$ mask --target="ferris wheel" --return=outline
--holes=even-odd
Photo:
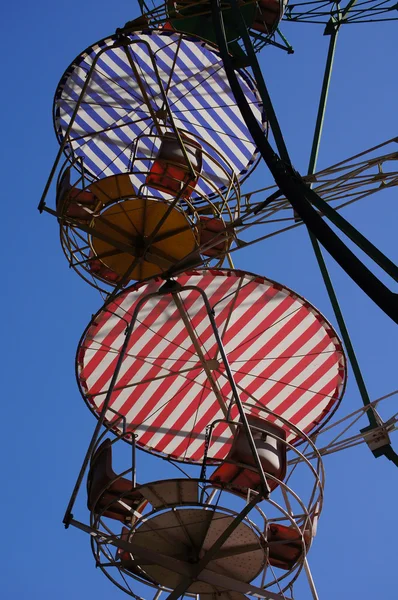
[[[394,2],[286,2],[282,0],[263,0],[255,2],[171,0],[149,4],[139,0],[140,16],[80,53],[65,71],[56,89],[53,116],[59,150],[38,208],[53,215],[58,221],[62,248],[70,267],[102,295],[102,306],[90,320],[77,346],[76,375],[80,394],[97,421],[63,521],[89,533],[95,564],[121,590],[137,599],[193,597],[201,600],[294,599],[296,582],[306,577],[312,598],[319,599],[308,561],[324,503],[324,456],[366,443],[376,457],[384,456],[398,466],[390,435],[397,427],[398,413],[383,421],[376,408],[396,391],[371,401],[320,246],[392,321],[398,322],[396,294],[356,253],[359,248],[389,277],[398,282],[398,267],[339,212],[342,208],[398,183],[396,137],[316,171],[316,166],[337,37],[341,27],[351,23],[397,20]],[[284,22],[323,24],[330,40],[308,169],[302,176],[294,168],[257,58],[270,45],[282,52],[294,52],[283,31]],[[308,232],[340,332],[307,300],[281,282],[233,265],[242,250],[297,228]],[[136,480],[143,451],[177,469],[179,475],[152,479]],[[364,404],[349,415],[338,412],[345,388],[349,361]],[[276,183],[247,192],[253,171],[265,167]],[[90,518],[76,519],[72,513],[77,496],[85,494]],[[53,204],[45,202],[52,185],[55,191]]]

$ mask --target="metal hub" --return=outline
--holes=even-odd
[[[196,563],[201,559],[230,524],[235,517],[221,512],[202,508],[177,508],[154,516],[145,521],[131,536],[131,541],[161,554],[191,563]],[[265,563],[265,554],[261,539],[258,533],[246,523],[241,522],[232,533],[214,559],[209,562],[207,568],[213,572],[232,577],[236,580],[247,583],[253,580],[259,574]],[[155,564],[148,564],[148,561],[135,556],[135,560],[147,575],[163,586],[173,588],[181,582],[183,576]],[[188,591],[192,593],[207,594],[218,593],[217,585],[195,580],[189,587]]]

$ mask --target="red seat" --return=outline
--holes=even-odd
[[[166,133],[162,139],[161,145],[157,156],[146,179],[146,184],[151,187],[175,196],[182,190],[184,190],[181,195],[182,198],[189,198],[197,184],[202,166],[202,150],[200,145],[180,132],[180,135],[184,143],[185,150],[197,175],[193,176],[176,135],[173,133]]]
[[[67,216],[74,219],[87,221],[93,218],[92,212],[85,210],[85,206],[93,211],[97,203],[97,199],[93,193],[87,190],[81,190],[77,188],[71,188],[67,196],[68,204],[66,212]]]
[[[61,180],[57,190],[56,205],[58,216],[66,216],[79,221],[87,221],[92,219],[92,213],[98,201],[94,194],[88,190],[83,190],[71,186],[70,181],[70,172],[67,168]],[[86,207],[91,210],[85,210]]]
[[[87,482],[87,487],[88,499],[87,503],[89,510],[97,514],[124,522],[128,522],[135,518],[129,508],[140,513],[147,503],[139,491],[133,489],[132,482],[124,478],[119,478],[112,468],[112,447],[110,439],[106,439],[98,448],[92,457]]]
[[[248,489],[259,490],[261,486],[261,477],[256,468],[253,456],[243,427],[241,424],[237,429],[232,445],[225,462],[220,465],[211,475],[210,480],[214,483],[228,486],[234,492],[245,497]],[[280,480],[284,479],[286,472],[286,446],[283,442],[287,438],[284,430],[276,425],[258,417],[247,415],[247,419],[249,423],[260,460],[265,474],[269,474]],[[266,478],[271,491],[278,486],[278,482],[270,478]]]
[[[303,552],[303,547],[302,538],[298,531],[294,528],[278,524],[269,524],[267,531],[267,539],[270,543],[269,548],[269,563],[273,566],[286,570],[290,570],[297,562],[300,558]],[[305,546],[308,547],[310,542],[310,535],[307,530],[303,534]]]
[[[203,216],[200,216],[200,245],[205,244],[212,241],[215,236],[221,232],[225,231],[225,224],[222,219]],[[200,253],[204,256],[213,257],[220,255],[219,254],[228,250],[228,240],[227,235],[225,232],[224,235],[219,237],[220,241],[215,245],[207,250]]]
[[[282,15],[280,1],[278,0],[258,0],[258,9],[256,13],[255,19],[251,26],[252,29],[267,34],[272,32],[278,24]]]
[[[88,263],[89,269],[91,273],[100,277],[110,282],[110,283],[114,283],[118,282],[122,277],[114,271],[110,269],[103,264],[99,259],[95,258],[93,252],[90,252],[90,259]]]

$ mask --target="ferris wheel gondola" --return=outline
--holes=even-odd
[[[324,479],[322,456],[362,443],[398,464],[389,439],[398,419],[383,422],[367,395],[350,339],[319,249],[317,236],[352,277],[394,319],[390,292],[344,245],[322,218],[326,217],[396,280],[397,267],[336,210],[380,189],[397,185],[396,152],[380,155],[379,150],[395,139],[314,173],[321,129],[317,125],[308,175],[301,177],[294,170],[255,54],[266,44],[292,49],[278,28],[282,18],[303,21],[305,8],[269,0],[262,2],[175,1],[149,9],[141,2],[143,15],[81,53],[65,72],[55,93],[54,127],[60,147],[39,207],[58,218],[63,250],[71,267],[108,297],[82,335],[75,360],[79,390],[97,421],[63,521],[90,534],[95,563],[116,586],[136,599],[194,597],[198,599],[244,600],[249,597],[283,600],[292,598],[295,581],[305,572],[313,599],[319,600],[307,560],[323,505]],[[302,224],[308,227],[365,406],[351,415],[353,420],[368,416],[371,425],[346,438],[347,419],[333,420],[346,386],[346,359],[339,337],[323,315],[299,294],[265,277],[234,269],[232,258],[241,248]],[[137,478],[136,469],[142,450],[183,472],[185,478]],[[240,186],[259,162],[261,153],[277,185],[243,193]],[[339,27],[348,21],[352,2],[344,8],[330,4],[328,31],[333,46]],[[89,521],[73,517],[72,510],[86,475]],[[49,208],[44,201],[56,174],[55,206]],[[318,23],[327,14],[317,7],[308,9]],[[115,454],[124,459],[124,469],[115,468]],[[323,119],[325,104],[321,97],[317,122]],[[380,15],[390,11],[384,2]],[[268,128],[275,139],[267,141]]]
[[[263,417],[270,411],[291,422],[307,434],[318,428],[336,408],[344,388],[345,359],[341,346],[331,327],[317,311],[303,299],[283,286],[258,276],[236,271],[211,270],[207,271],[191,271],[175,279],[175,292],[169,292],[160,279],[129,288],[106,305],[93,319],[80,342],[77,355],[77,376],[83,397],[94,414],[102,413],[105,397],[111,410],[104,415],[108,423],[123,415],[123,428],[133,434],[138,447],[187,462],[202,462],[206,445],[206,429],[209,423],[223,417],[233,421],[239,419],[239,412],[233,402],[233,392],[212,320],[218,329],[241,400],[248,415]],[[207,449],[207,458],[224,459],[230,447],[234,429],[221,422],[214,433],[211,449]],[[108,392],[125,337],[126,320],[132,323],[132,334],[120,372],[118,385]]]

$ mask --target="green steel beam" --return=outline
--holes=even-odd
[[[316,238],[308,228],[307,229],[316,259],[338,324],[347,353],[361,397],[362,401],[365,406],[369,405],[371,401],[362,375],[338,300],[319,244]],[[325,35],[330,35],[330,39],[324,72],[312,145],[308,169],[308,175],[312,175],[315,171],[319,152],[320,142],[322,135],[327,102],[336,48],[337,38],[339,30],[339,22],[332,18],[329,26],[326,27]],[[375,415],[373,411],[367,412],[370,425],[375,428],[378,424]],[[356,0],[352,0],[343,12],[345,16],[349,9],[355,4]]]
[[[310,188],[306,194],[299,180],[298,175],[284,163],[283,167],[279,158],[261,133],[250,108],[244,98],[234,73],[227,51],[221,12],[217,0],[212,0],[213,17],[221,53],[231,87],[249,129],[276,181],[294,207],[304,217],[309,230],[314,230],[327,245],[334,258],[369,296],[373,298],[380,307],[396,321],[395,299],[397,294],[392,294],[356,257],[335,235],[319,216],[313,213],[312,202],[319,198]],[[369,403],[369,398],[342,315],[340,308],[315,235],[311,233],[311,239],[318,262],[347,348],[361,395],[365,405]],[[310,170],[315,169],[327,100],[338,29],[338,20],[333,20],[324,32],[332,36],[328,54],[320,100],[310,162]],[[398,458],[389,444],[382,453],[396,464]],[[376,423],[376,415],[372,412],[369,416],[371,426]],[[345,15],[354,4],[356,0],[352,0],[344,11]],[[356,277],[359,273],[358,268],[361,272],[361,277]],[[237,0],[230,0],[232,5]]]
[[[258,62],[257,57],[252,45],[250,35],[246,23],[240,10],[240,6],[236,0],[229,0],[234,16],[237,22],[239,32],[243,42],[247,56],[248,63],[252,69],[257,86],[259,92],[265,109],[265,113],[270,124],[271,128],[280,157],[287,164],[291,164],[290,158],[285,143],[273,105]]]
[[[286,164],[291,165],[290,159],[278,121],[258,62],[244,18],[239,9],[238,0],[229,0],[238,22],[239,32],[242,38],[247,56],[248,63],[251,67],[270,123],[280,157]],[[312,199],[314,205],[320,212],[326,216],[364,252],[379,266],[396,281],[398,281],[398,267],[341,215],[315,194]],[[341,19],[332,17],[325,31],[325,35],[330,35],[330,40],[323,80],[310,160],[309,173],[314,173],[318,154],[325,113],[338,33],[342,18],[358,0],[352,0],[342,13]]]
[[[312,205],[319,197],[293,168],[278,156],[265,136],[244,95],[237,77],[232,59],[229,53],[223,27],[222,15],[219,0],[211,0],[214,26],[217,33],[218,44],[230,86],[245,122],[263,158],[271,172],[277,184],[300,217],[313,232],[322,244],[336,261],[367,295],[393,320],[398,324],[398,295],[389,289],[349,248],[329,226],[318,212]]]
[[[307,227],[311,242],[321,273],[340,331],[354,375],[357,386],[364,406],[369,406],[371,402],[368,392],[348,331],[325,261],[321,248],[316,238]],[[343,11],[339,20],[332,23],[326,29],[325,34],[331,36],[325,68],[311,152],[308,170],[309,176],[315,172],[321,139],[331,77],[338,33],[341,20],[355,4],[357,0],[352,0]],[[373,453],[376,457],[384,455],[398,467],[398,456],[389,444]],[[369,428],[364,428],[368,430],[378,427],[379,423],[376,414],[373,410],[366,411],[369,422]]]
[[[319,151],[319,148],[323,127],[325,113],[333,66],[337,39],[339,28],[339,26],[336,21],[328,34],[325,30],[325,35],[330,35],[330,39],[324,74],[319,103],[315,128],[308,170],[309,175],[315,172]]]
[[[364,406],[369,406],[371,402],[356,356],[348,331],[332,282],[331,278],[326,265],[319,243],[313,234],[308,230],[310,239],[318,264],[331,304],[335,315],[348,356],[361,397]],[[368,415],[369,422],[372,427],[378,427],[379,424],[373,411],[369,410],[366,414]]]

